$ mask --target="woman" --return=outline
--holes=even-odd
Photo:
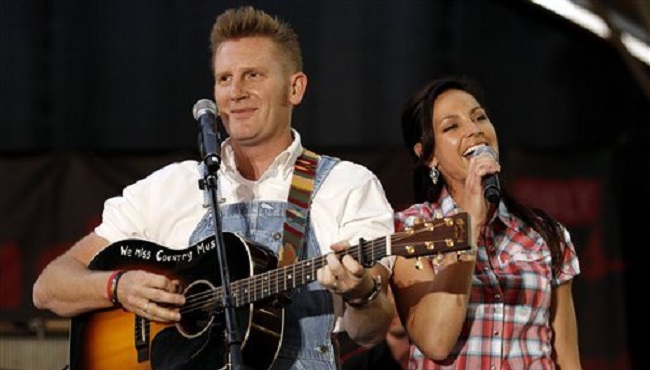
[[[397,232],[416,223],[464,211],[469,214],[471,222],[470,244],[478,247],[471,253],[420,260],[398,258],[395,264],[392,285],[399,314],[411,340],[410,368],[419,369],[580,369],[576,321],[571,288],[573,279],[579,272],[578,258],[567,230],[541,210],[529,208],[517,202],[502,187],[495,203],[488,202],[483,192],[483,177],[499,176],[501,168],[497,160],[499,147],[496,133],[474,84],[466,80],[447,78],[431,82],[415,93],[405,106],[402,116],[402,126],[405,143],[416,161],[416,177],[423,172],[431,174],[427,182],[415,181],[417,204],[396,214]]]

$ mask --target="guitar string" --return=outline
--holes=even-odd
[[[314,267],[307,267],[317,269],[323,266],[326,258],[322,255],[321,257],[294,265],[286,266],[276,270],[270,271],[248,278],[231,283],[231,290],[236,291],[235,296],[235,306],[239,306],[238,301],[247,296],[249,301],[252,294],[259,299],[269,297],[277,293],[263,292],[264,286],[270,287],[273,282],[278,293],[295,288],[295,286],[287,285],[285,280],[289,276],[295,285],[295,280],[304,280],[303,272],[295,267],[301,267],[304,269],[303,265],[313,264]],[[213,303],[215,298],[222,298],[223,294],[223,287],[218,287],[200,293],[188,296],[187,302],[191,304],[186,304],[180,312],[190,312],[196,309],[204,307],[204,303],[208,302]],[[262,291],[263,296],[258,298],[260,291]],[[245,281],[249,281],[248,285]]]
[[[235,306],[246,304],[292,289],[302,284],[295,285],[296,281],[305,282],[304,266],[310,263],[314,264],[316,269],[322,267],[325,261],[325,256],[320,256],[322,257],[306,261],[296,265],[292,265],[258,275],[238,281],[232,283],[230,287],[234,290],[246,288],[245,281],[250,281],[247,292],[246,290],[240,295],[235,295]],[[205,308],[205,303],[214,304],[215,298],[222,298],[223,292],[222,287],[217,287],[203,292],[188,296],[190,303],[183,306],[180,313],[188,313]],[[277,292],[271,293],[264,291],[264,285],[270,286],[270,283],[264,282],[269,277],[266,275],[286,276],[286,271],[293,269],[294,278],[290,278],[293,286],[286,287],[286,283],[281,291],[279,287],[281,281],[271,278],[270,281],[275,280]],[[365,245],[359,245],[348,248],[346,252],[337,252],[336,254],[342,255],[349,254],[353,255],[358,254],[360,249],[370,244],[371,258],[376,250],[383,251],[387,245],[383,242],[386,238],[381,238],[376,241],[371,241],[365,242]],[[391,239],[393,242],[408,238],[423,231],[417,230],[415,232],[404,235],[394,235]],[[249,298],[240,304],[237,301],[247,294]],[[263,295],[259,297],[258,290],[262,290]],[[250,298],[252,294],[255,298],[252,302]],[[382,258],[386,255],[385,253],[376,259]],[[296,269],[297,265],[303,267],[300,269]],[[310,281],[314,281],[313,277]],[[315,267],[308,267],[312,269]]]
[[[255,297],[254,301],[268,297],[294,288],[301,284],[295,285],[296,281],[305,282],[305,276],[312,276],[308,280],[315,281],[315,271],[326,264],[326,256],[321,256],[317,258],[304,261],[260,274],[231,283],[231,290],[241,291],[241,294],[235,294],[235,306],[239,306],[238,301],[244,297],[249,296],[242,304],[250,303],[250,295]],[[223,295],[223,287],[218,287],[203,292],[186,296],[186,303],[181,310],[181,313],[186,313],[201,309],[205,307],[205,303],[214,304],[214,298],[220,299]],[[359,246],[354,246],[343,252],[336,252],[340,255],[351,254],[358,253]],[[270,287],[275,284],[276,291],[270,293],[265,287]],[[385,248],[385,241],[384,244],[376,246],[374,248]],[[314,271],[305,275],[305,268]],[[289,278],[289,285],[285,284]],[[245,281],[249,281],[248,285]]]
[[[325,265],[326,255],[321,257],[305,261],[278,269],[270,271],[231,283],[231,289],[237,291],[244,291],[234,295],[234,303],[236,307],[257,301],[297,287],[296,281],[304,283],[306,275],[308,281],[315,281],[315,270]],[[181,313],[188,313],[206,308],[206,302],[210,307],[215,303],[215,298],[220,300],[223,295],[223,287],[216,287],[202,292],[186,296],[186,303],[181,309]],[[375,258],[375,253],[385,251],[385,237],[365,242],[361,245],[356,245],[343,252],[335,252],[339,255],[357,255],[362,252],[364,248],[370,245],[370,260],[375,260],[385,257],[386,252]],[[415,230],[410,233],[402,233],[391,236],[391,242],[398,242],[428,230],[424,230]],[[292,269],[290,285],[286,285],[287,273]],[[268,289],[274,281],[276,290],[271,293]],[[310,274],[305,274],[305,265],[311,265],[306,268],[312,270]],[[432,227],[434,229],[445,221],[442,221]],[[448,251],[442,251],[430,254],[440,254]],[[281,281],[285,283],[280,290]],[[431,241],[435,243],[444,240]],[[251,294],[255,299],[250,300]],[[245,298],[244,302],[237,302]],[[447,250],[451,253],[456,250]],[[245,285],[248,280],[248,287]],[[284,276],[284,280],[279,278]]]
[[[305,265],[314,264],[306,267],[311,270],[321,268],[325,263],[325,256],[311,260],[305,261],[297,266],[296,265],[286,266],[280,269],[272,271],[255,276],[251,279],[252,284],[249,283],[249,291],[244,291],[242,295],[248,294],[250,301],[251,290],[250,285],[252,285],[252,293],[257,299],[258,291],[262,290],[264,295],[258,299],[273,295],[277,293],[264,292],[264,285],[271,286],[271,283],[275,281],[276,289],[279,293],[296,287],[295,280],[304,281],[305,277],[304,271]],[[186,313],[205,308],[205,303],[214,304],[214,297],[221,298],[223,293],[222,287],[218,287],[204,292],[188,296],[188,301],[181,311],[181,313]],[[286,282],[286,278],[288,276],[288,270],[293,270],[290,287],[284,284],[282,289],[280,289],[281,280],[278,278],[284,276],[281,282]],[[241,281],[237,281],[232,284],[233,290],[245,288],[245,284]],[[357,252],[358,246],[348,248],[347,254],[353,254]],[[236,302],[241,295],[235,295]],[[377,246],[380,248],[385,247],[385,244]],[[307,275],[313,277],[313,272]],[[339,254],[345,254],[345,252],[339,252]],[[270,280],[267,275],[271,275]],[[296,267],[302,267],[297,270]]]
[[[254,301],[271,296],[277,293],[294,288],[296,280],[304,282],[304,265],[312,263],[318,268],[324,265],[325,257],[323,257],[301,263],[302,269],[295,269],[296,265],[287,266],[283,268],[255,276],[251,279],[244,279],[254,282],[248,284],[248,291],[244,291],[242,295],[235,295],[235,306],[239,306],[237,301],[240,297],[248,295],[247,299],[241,304],[252,303],[250,298],[251,294],[255,297]],[[213,305],[215,297],[222,298],[223,288],[219,287],[200,293],[191,296],[193,303],[184,306],[181,312],[186,313],[205,308],[204,303],[208,302]],[[264,285],[270,286],[270,282],[265,282],[267,275],[273,275],[282,276],[288,269],[293,269],[295,277],[291,281],[294,285],[287,288],[279,289],[280,282],[276,279],[270,279],[271,281],[276,280],[276,288],[279,292],[270,293],[264,290]],[[371,245],[371,258],[376,250],[380,250],[385,249],[385,244],[378,241],[376,247],[372,241],[366,243]],[[340,252],[336,254],[354,254],[359,252],[359,246],[349,247],[347,253]],[[234,289],[247,288],[243,281],[237,281],[232,284]],[[420,230],[414,233],[402,236],[399,235],[392,237],[393,241],[399,241],[404,238],[411,237]],[[259,290],[262,290],[263,295],[259,297]],[[383,258],[384,254],[377,258]],[[378,240],[383,241],[384,237]],[[313,273],[307,275],[313,275]]]

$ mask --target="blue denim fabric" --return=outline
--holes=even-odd
[[[297,288],[291,292],[291,302],[285,309],[285,322],[282,343],[277,357],[271,369],[322,370],[336,369],[336,354],[332,344],[331,335],[335,322],[333,302],[331,294],[316,281]],[[281,245],[287,202],[256,201],[225,205],[220,208],[223,231],[235,233],[246,239],[265,245],[277,254]],[[200,222],[190,238],[190,246],[214,234],[213,220],[209,211]],[[338,163],[339,159],[326,156],[321,156],[315,179],[314,194],[318,191],[320,185],[334,165]],[[306,244],[301,254],[302,259],[314,258],[322,254],[312,228],[308,226],[305,235]]]

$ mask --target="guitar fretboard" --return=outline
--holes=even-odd
[[[461,251],[470,249],[468,231],[466,227],[469,217],[467,213],[460,213],[453,216],[429,221],[420,225],[416,225],[402,232],[368,241],[361,239],[359,244],[350,247],[344,251],[336,253],[340,259],[347,254],[352,256],[366,267],[386,256],[397,255],[408,258],[435,255]],[[324,255],[272,270],[238,280],[230,284],[230,292],[233,299],[232,304],[237,307],[263,300],[317,280],[316,274],[317,270],[326,264],[327,255]],[[209,300],[219,305],[223,303],[224,293],[223,287],[218,287],[208,292],[200,293],[192,298],[196,304]]]
[[[291,265],[269,271],[231,283],[231,294],[234,300],[233,304],[237,307],[256,302],[309,283],[316,280],[316,271],[327,263],[325,255],[315,258],[297,262]],[[387,240],[391,241],[390,237],[384,237],[369,241],[363,241],[359,244],[348,248],[345,252],[336,253],[341,258],[344,254],[349,254],[359,261],[376,261],[390,254],[387,250]],[[223,295],[223,288],[219,287],[216,293],[217,300],[221,302]]]

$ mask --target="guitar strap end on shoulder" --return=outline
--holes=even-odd
[[[288,199],[288,203],[286,213],[286,219],[284,224],[283,241],[283,246],[292,245],[295,252],[294,262],[301,259],[304,240],[304,234],[307,227],[309,216],[309,209],[314,188],[316,174],[320,157],[319,155],[304,148],[302,153],[297,159],[294,165],[294,169]]]

